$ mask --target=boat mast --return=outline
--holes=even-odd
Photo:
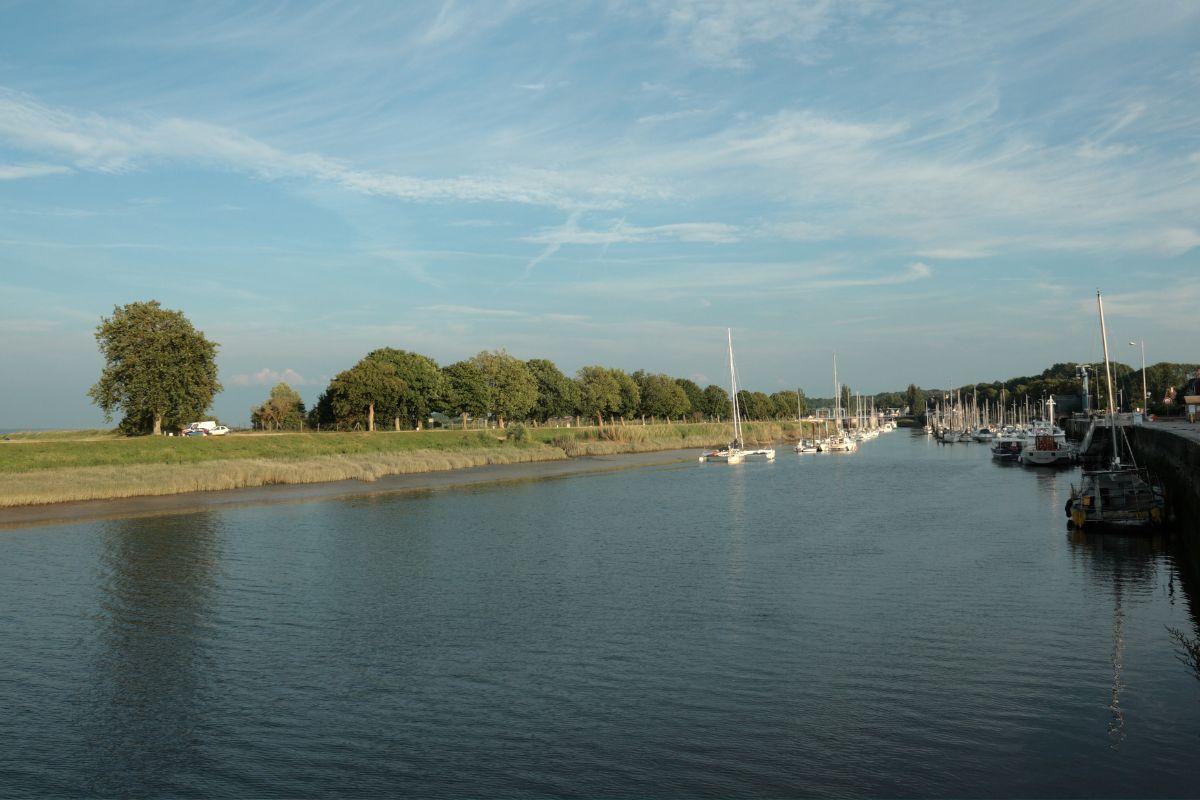
[[[837,364],[836,352],[833,353],[833,371],[835,394],[834,418],[835,426],[835,435],[841,434],[841,417],[840,400],[841,398],[840,385],[838,381]]]
[[[1114,405],[1113,383],[1107,341],[1106,328],[1101,294],[1098,288],[1097,296],[1106,374],[1106,380],[1108,388],[1107,395],[1107,401],[1112,450],[1113,467],[1117,469],[1120,465],[1120,460],[1117,440],[1116,421],[1116,413]]]
[[[734,429],[734,441],[739,449],[742,445],[741,442],[742,438],[740,420],[740,414],[737,393],[736,375],[735,371],[731,335],[731,329],[727,328],[728,347],[731,379],[732,402]]]

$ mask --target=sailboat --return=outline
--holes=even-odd
[[[838,379],[836,354],[834,354],[833,365],[835,397],[834,420],[834,433],[826,442],[823,449],[828,452],[853,452],[857,450],[857,443],[846,432],[842,427],[841,386]]]
[[[747,459],[758,459],[773,460],[775,456],[775,449],[745,449],[742,431],[735,366],[732,345],[731,329],[727,329],[729,368],[730,366],[733,429],[733,439],[724,447],[704,453],[699,458],[700,462],[739,463]]]
[[[795,452],[800,453],[816,453],[820,451],[815,438],[801,438],[794,447]],[[797,406],[798,414],[797,418],[800,432],[803,433],[803,422],[801,414],[801,394],[799,389],[797,389]],[[815,435],[815,429],[810,425],[810,431]]]
[[[1137,468],[1130,449],[1131,467],[1122,463],[1118,435],[1112,378],[1101,293],[1097,290],[1097,297],[1108,387],[1107,398],[1107,421],[1111,437],[1112,457],[1107,469],[1083,471],[1079,488],[1073,486],[1065,509],[1071,525],[1083,529],[1094,527],[1142,527],[1161,523],[1165,517],[1165,499],[1161,487],[1151,482],[1145,470]]]

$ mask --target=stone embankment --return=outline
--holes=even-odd
[[[1160,419],[1125,429],[1138,463],[1156,474],[1164,484],[1169,502],[1181,527],[1195,534],[1200,531],[1200,423],[1192,424],[1181,418]]]

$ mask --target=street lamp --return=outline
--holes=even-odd
[[[1142,408],[1144,413],[1148,408],[1148,397],[1146,372],[1144,348],[1144,340],[1140,340],[1142,368],[1143,398]],[[1129,345],[1134,347],[1138,344],[1130,340]]]

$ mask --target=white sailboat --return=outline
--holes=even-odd
[[[838,379],[836,352],[833,359],[834,386],[835,390],[834,433],[826,442],[823,448],[825,452],[854,452],[857,448],[857,444],[845,431],[842,426],[841,391],[841,386]]]
[[[809,428],[814,434],[814,438],[801,438],[794,447],[795,452],[805,454],[819,452],[819,448],[815,439],[815,429]],[[797,419],[801,435],[803,432],[803,420],[801,414],[801,394],[799,389],[797,389]]]
[[[730,366],[733,431],[733,439],[724,447],[704,453],[699,458],[700,462],[739,463],[748,459],[758,459],[771,460],[775,458],[775,449],[745,449],[741,423],[737,384],[732,345],[731,329],[727,329],[729,368]]]

